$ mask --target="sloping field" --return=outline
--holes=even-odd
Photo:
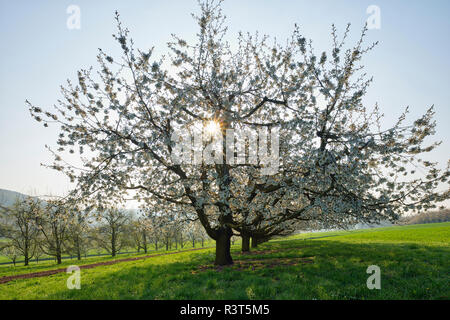
[[[234,266],[217,268],[210,264],[214,259],[214,249],[185,252],[111,264],[81,270],[81,290],[68,290],[66,284],[69,274],[61,273],[43,277],[14,280],[0,285],[0,299],[7,299],[450,299],[450,223],[420,225],[349,231],[297,235],[286,240],[280,239],[263,244],[250,254],[240,255],[238,246],[233,247]],[[381,273],[381,289],[368,290],[366,283],[369,276],[366,271],[370,265],[379,265]],[[4,269],[1,276],[8,274]]]

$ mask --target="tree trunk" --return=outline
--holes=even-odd
[[[57,264],[61,264],[62,262],[62,255],[60,243],[58,242],[56,242],[56,256]],[[58,241],[58,239],[56,240]]]
[[[147,233],[143,232],[143,244],[144,252],[146,255],[148,251],[147,246],[147,239],[146,234]]]
[[[218,236],[216,240],[216,252],[215,265],[228,265],[233,264],[233,262],[230,251],[230,241],[232,234],[232,230],[228,227],[224,227],[218,232]]]
[[[75,243],[77,256],[77,260],[81,260],[81,243],[79,235],[77,235],[76,238]]]
[[[29,265],[29,251],[28,246],[29,248],[28,242],[26,239],[25,244],[24,261],[24,265],[27,266]]]
[[[250,236],[246,234],[243,234],[241,235],[242,239],[242,252],[249,252],[250,250]]]
[[[257,248],[258,244],[258,242],[257,238],[253,237],[251,237],[251,247],[253,248]]]
[[[112,257],[115,257],[116,255],[116,242],[115,231],[113,228],[112,232],[111,241],[111,253]]]

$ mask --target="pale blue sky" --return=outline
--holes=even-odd
[[[55,145],[57,130],[44,127],[31,119],[24,101],[28,99],[40,107],[50,107],[59,97],[59,87],[67,78],[74,79],[78,69],[96,65],[97,47],[117,56],[118,48],[110,35],[116,31],[113,16],[114,10],[119,10],[124,24],[129,27],[137,47],[144,48],[155,46],[159,53],[165,52],[165,46],[172,32],[191,40],[197,30],[190,13],[198,10],[195,0],[107,1],[12,1],[0,0],[0,188],[38,194],[62,194],[68,187],[67,178],[39,165],[52,160],[43,145]],[[430,104],[435,104],[437,115],[437,139],[443,140],[443,145],[432,156],[444,165],[449,157],[450,120],[450,31],[450,1],[408,1],[404,0],[372,1],[295,1],[227,0],[224,5],[224,10],[229,19],[229,37],[239,30],[266,33],[277,36],[280,40],[288,36],[295,23],[299,24],[304,35],[313,40],[318,51],[330,48],[330,27],[333,22],[342,32],[347,22],[352,23],[352,39],[358,35],[368,16],[365,11],[369,5],[378,5],[381,11],[381,30],[369,30],[367,41],[380,41],[380,45],[365,58],[366,72],[375,77],[365,101],[371,106],[377,101],[387,116],[387,122],[393,122],[407,104],[411,109],[411,119],[421,115]],[[67,15],[66,10],[71,3],[81,8],[81,30],[69,30],[66,25]]]

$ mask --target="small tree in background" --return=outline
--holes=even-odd
[[[90,227],[90,223],[88,214],[76,206],[73,206],[71,210],[69,221],[67,229],[67,239],[64,244],[65,251],[72,255],[76,256],[79,261],[82,256],[87,254],[90,246],[89,231]]]
[[[144,253],[148,253],[149,234],[150,228],[149,224],[144,216],[141,216],[138,218],[130,221],[129,227],[130,229],[130,234],[135,247],[137,248],[138,252],[143,248]]]
[[[38,236],[36,248],[34,256],[36,263],[39,263],[40,259],[46,254],[42,251],[41,247],[39,243],[39,238]]]
[[[153,216],[149,216],[147,220],[146,220],[149,227],[150,232],[150,236],[155,248],[155,250],[157,250],[161,247],[161,243],[163,238],[162,230],[164,226],[163,225],[160,221],[159,217]]]
[[[12,206],[7,207],[0,206],[0,212],[2,224],[3,236],[9,240],[10,246],[14,246],[15,252],[24,257],[24,265],[27,266],[30,260],[35,256],[37,244],[37,238],[39,230],[36,226],[35,222],[41,211],[42,202],[39,199],[30,197],[26,197],[25,199],[16,199]]]
[[[199,222],[197,221],[192,221],[187,225],[186,230],[186,234],[188,238],[192,243],[192,247],[195,248],[196,241],[200,241],[203,229],[203,228]]]
[[[72,217],[71,209],[66,205],[65,200],[57,199],[55,200],[46,200],[42,209],[36,217],[35,220],[36,225],[40,231],[41,235],[39,243],[41,250],[47,255],[54,257],[59,265],[62,263],[62,257],[64,250],[64,246],[67,239],[67,233]]]
[[[125,235],[126,228],[129,221],[130,217],[125,211],[115,208],[109,208],[100,211],[98,214],[97,212],[101,225],[95,229],[94,233],[94,237],[98,245],[99,246],[104,249],[114,257],[118,254],[126,242]]]
[[[20,257],[20,253],[16,246],[12,244],[7,244],[0,248],[0,253],[1,251],[3,255],[9,258],[12,262],[15,267],[16,265],[17,258]]]

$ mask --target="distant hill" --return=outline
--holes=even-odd
[[[24,199],[29,196],[24,194],[10,190],[0,189],[0,205],[6,206],[10,206],[11,205],[18,199]]]

